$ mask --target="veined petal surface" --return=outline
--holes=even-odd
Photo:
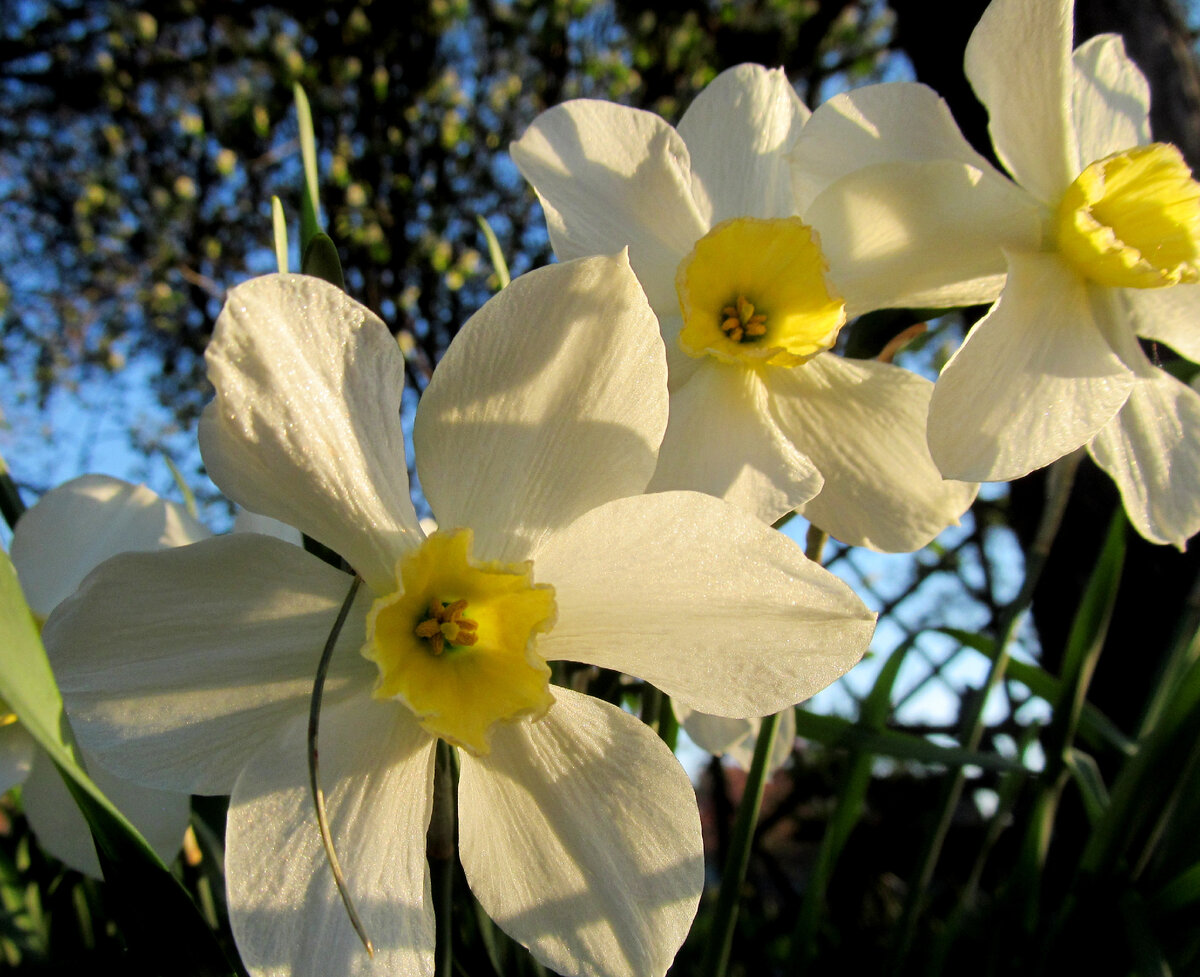
[[[895,365],[822,354],[795,371],[769,371],[767,378],[771,408],[783,432],[810,455],[826,480],[820,493],[801,507],[800,512],[815,525],[845,543],[890,552],[908,552],[924,546],[949,525],[955,524],[976,496],[977,484],[944,480],[930,456],[925,434],[933,383]]]
[[[692,191],[709,225],[728,219],[747,216],[763,218],[786,217],[796,213],[792,192],[790,167],[784,154],[811,114],[798,97],[782,68],[769,70],[756,64],[742,64],[723,71],[698,94],[680,120],[678,131],[691,154]]]
[[[603,501],[642,492],[653,473],[668,413],[666,359],[655,318],[623,254],[583,259],[536,270],[516,279],[467,322],[437,367],[418,409],[413,437],[422,487],[442,528],[472,527],[477,558],[519,562],[535,552],[545,537]]]
[[[983,481],[1013,479],[1048,464],[1088,442],[1116,413],[1128,397],[1135,379],[1110,346],[1095,321],[1086,284],[1054,254],[1010,254],[1008,284],[996,305],[974,326],[937,381],[930,404],[928,440],[933,459],[946,477]]]
[[[110,557],[126,551],[150,551],[182,545],[208,537],[211,533],[181,506],[164,500],[144,485],[136,485],[104,475],[83,475],[48,491],[23,514],[13,534],[11,554],[26,599],[34,613],[44,618],[73,591],[90,571]]]
[[[1151,139],[1149,119],[1150,89],[1144,75],[1126,54],[1122,37],[1114,34],[1104,34],[1091,38],[1074,51],[1073,119],[1078,141],[1078,171],[1111,154],[1149,143]]]
[[[656,313],[661,316],[679,308],[674,287],[676,266],[710,227],[692,195],[689,153],[680,135],[658,115],[598,100],[574,100],[544,111],[510,150],[512,159],[541,199],[553,247],[560,260],[599,254],[613,254],[628,245],[631,263]]]
[[[48,619],[43,635],[77,738],[114,773],[149,785],[191,793],[226,793],[257,746],[292,716],[307,715],[316,667],[352,578],[288,543],[255,534],[237,534],[157,553],[125,554],[104,563]],[[375,669],[357,654],[365,638],[366,609],[370,599],[364,588],[349,616],[332,659],[325,692],[326,704],[359,687],[367,697]]]
[[[971,147],[959,130],[944,100],[932,89],[920,83],[892,82],[867,86],[835,95],[816,109],[797,138],[789,155],[796,205],[800,213],[806,214],[809,206],[821,192],[853,170],[883,163],[955,161],[981,171],[991,170],[991,165]]]
[[[692,490],[718,497],[753,513],[768,525],[814,496],[824,483],[814,463],[779,429],[768,408],[766,388],[757,372],[740,366],[719,364],[707,357],[686,384],[672,394],[668,424],[649,491]]]
[[[423,732],[405,708],[395,703],[377,703],[366,697],[324,709],[320,729],[320,775],[334,845],[355,905],[376,952],[370,958],[351,925],[334,884],[318,830],[308,778],[305,720],[292,723],[285,734],[263,744],[233,789],[227,827],[226,857],[230,918],[242,960],[254,977],[364,977],[389,973],[414,977],[433,974],[434,924],[424,844],[431,811],[435,740]]]
[[[565,659],[615,669],[647,680],[687,706],[722,717],[763,716],[802,701],[840,677],[861,658],[873,633],[874,617],[846,584],[808,559],[793,541],[730,504],[693,492],[671,492],[617,500],[588,513],[549,542],[537,559],[537,577],[555,585],[559,614],[557,625],[538,645],[546,660]]]
[[[542,721],[498,726],[489,757],[462,757],[459,789],[460,857],[469,884],[486,912],[512,937],[528,947],[540,962],[567,977],[586,974],[613,977],[662,977],[690,928],[703,886],[703,860],[699,817],[692,785],[674,756],[648,727],[610,704],[556,686],[556,704]]]
[[[1179,354],[1196,363],[1200,363],[1200,284],[1182,284],[1164,288],[1146,289],[1122,289],[1119,294],[1128,307],[1133,329],[1138,336],[1165,344]]]
[[[102,871],[88,825],[49,755],[39,750],[31,773],[23,788],[22,805],[41,848],[71,867],[95,878],[102,878]],[[164,862],[170,864],[180,847],[190,818],[190,796],[185,793],[163,791],[145,787],[112,775],[83,750],[83,758],[88,774],[110,801],[129,819]]]
[[[1146,376],[1139,376],[1128,399],[1115,418],[1099,431],[1088,447],[1092,457],[1116,482],[1129,520],[1143,537],[1155,543],[1169,543],[1182,550],[1188,539],[1200,530],[1200,399],[1199,393],[1160,369],[1150,368]]]
[[[845,298],[848,318],[880,308],[911,307],[953,307],[994,301],[1003,287],[1006,267],[1002,248],[1033,249],[1039,245],[1041,209],[1033,198],[989,167],[986,171],[957,161],[942,160],[933,162],[893,162],[864,167],[831,184],[808,208],[804,219],[817,229],[830,267],[830,279]]]
[[[422,538],[410,498],[400,414],[405,369],[401,353],[380,319],[335,286],[306,275],[271,275],[251,280],[231,291],[205,356],[217,397],[205,410],[200,427],[200,448],[210,476],[228,497],[245,507],[280,520],[321,541],[345,558],[375,591],[389,587],[396,558]]]
[[[1078,147],[1071,119],[1074,72],[1071,49],[1073,0],[992,0],[969,39],[965,55],[965,71],[975,92],[989,112],[989,129],[997,155],[1016,180],[1040,200],[1053,206],[1077,174]]]

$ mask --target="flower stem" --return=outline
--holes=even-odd
[[[751,767],[739,805],[728,857],[722,875],[719,893],[703,971],[704,977],[723,977],[730,954],[733,932],[738,912],[738,901],[747,870],[754,832],[760,810],[771,755],[781,714],[763,718],[756,745]]]
[[[339,893],[351,923],[369,955],[373,957],[373,945],[355,908],[337,857],[328,823],[323,792],[319,784],[318,735],[323,689],[332,654],[362,579],[355,575],[328,637],[319,662],[311,695],[308,729],[308,760],[311,790],[323,846]]]

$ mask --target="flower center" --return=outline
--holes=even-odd
[[[1157,143],[1117,153],[1089,165],[1065,193],[1055,217],[1055,233],[1060,251],[1085,276],[1101,284],[1113,287],[1153,288],[1200,281],[1200,183],[1194,180],[1178,148]]]
[[[755,366],[797,366],[832,346],[845,319],[845,305],[824,279],[827,266],[814,230],[795,217],[776,219],[738,218],[719,223],[699,240],[677,269],[676,283],[684,324],[679,336],[680,348],[694,357],[709,355],[723,362]]]
[[[474,561],[470,554],[473,536],[469,529],[433,533],[419,548],[398,561],[396,591],[375,601],[367,617],[367,641],[362,653],[380,669],[373,693],[374,698],[400,700],[412,710],[425,730],[478,756],[489,753],[491,731],[496,723],[541,719],[554,702],[549,690],[549,668],[536,651],[536,635],[551,629],[557,614],[553,588],[532,582],[532,563],[510,564]]]

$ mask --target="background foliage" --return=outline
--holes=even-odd
[[[313,105],[325,227],[337,244],[350,293],[383,316],[406,354],[413,402],[455,330],[498,286],[476,218],[488,220],[515,275],[550,259],[541,213],[504,151],[540,111],[569,97],[602,97],[646,108],[676,122],[694,95],[722,69],[745,60],[783,66],[810,106],[849,85],[917,77],[938,89],[980,152],[989,153],[985,117],[961,74],[961,50],[985,3],[931,4],[913,0],[677,0],[648,7],[619,0],[440,0],[267,3],[253,0],[139,2],[2,0],[0,26],[0,402],[10,426],[0,444],[28,501],[73,473],[112,466],[116,443],[131,446],[114,472],[172,490],[162,453],[202,486],[193,427],[209,395],[201,356],[226,289],[274,266],[269,199],[276,194],[295,223],[302,185],[292,87],[301,83]],[[1200,845],[1187,831],[1200,813],[1197,558],[1105,533],[1117,504],[1111,485],[1084,461],[1054,545],[1043,553],[1036,539],[1049,483],[1043,474],[984,496],[961,526],[915,557],[877,557],[832,546],[826,558],[882,615],[875,659],[798,715],[800,737],[791,763],[770,783],[733,951],[734,973],[846,972],[1037,972],[1094,963],[1099,973],[1200,971]],[[64,870],[38,851],[15,805],[0,841],[0,949],[21,973],[47,973],[97,959],[125,960],[125,937],[105,888]],[[1200,72],[1196,52],[1197,11],[1166,0],[1077,0],[1078,39],[1116,29],[1153,84],[1155,135],[1176,142],[1200,171]],[[196,843],[175,869],[227,946],[219,873],[222,808],[208,801],[197,806]],[[743,773],[714,761],[700,783],[714,877],[719,875]],[[468,974],[533,971],[525,955],[473,922],[463,930],[460,965]],[[956,341],[971,312],[942,317],[901,363],[930,374]],[[848,330],[847,353],[868,357],[923,311],[869,317]],[[986,703],[977,691],[1012,625],[1018,658]],[[674,971],[689,974],[703,965],[707,902]],[[611,696],[637,697],[638,689],[613,685]]]

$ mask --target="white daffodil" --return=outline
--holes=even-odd
[[[1200,395],[1147,360],[1137,337],[1164,344],[1191,361],[1200,360],[1200,188],[1175,147],[1150,141],[1148,85],[1116,35],[1096,36],[1072,52],[1073,4],[1068,0],[995,0],[984,13],[967,46],[965,72],[989,113],[992,144],[1039,218],[1037,232],[1024,239],[989,238],[1013,216],[1001,199],[961,199],[957,215],[938,217],[947,245],[975,257],[1002,254],[1007,261],[1008,279],[999,301],[971,331],[938,380],[929,415],[929,446],[938,465],[950,477],[997,481],[1019,477],[1083,446],[1118,485],[1129,519],[1146,539],[1182,546],[1200,525]],[[974,155],[935,98],[908,98],[913,85],[867,101],[850,92],[841,127],[865,132],[891,126],[938,134],[924,142],[925,159]],[[905,226],[924,239],[926,215],[914,212]]]
[[[89,572],[109,557],[125,551],[151,551],[189,544],[210,534],[181,507],[163,500],[147,488],[102,475],[83,475],[49,491],[17,521],[10,554],[28,604],[40,623],[72,592]],[[0,702],[0,793],[22,782],[22,806],[41,847],[71,867],[99,878],[101,871],[89,828],[50,758]],[[158,854],[169,862],[178,850],[189,820],[189,795],[149,788],[111,774],[84,748],[81,756],[91,778],[140,831]]]
[[[630,261],[661,323],[670,368],[670,421],[650,490],[692,488],[732,501],[770,522],[795,509],[841,541],[888,551],[916,550],[960,516],[974,498],[975,486],[944,481],[929,456],[924,433],[931,384],[889,363],[845,359],[828,352],[846,318],[880,307],[970,301],[997,293],[1002,267],[939,268],[862,246],[878,229],[833,206],[819,195],[798,209],[786,152],[810,116],[781,71],[743,64],[720,75],[695,99],[676,130],[653,114],[602,101],[574,100],[543,113],[511,148],[512,157],[542,201],[555,254],[564,259],[629,247]]]
[[[307,784],[306,722],[316,666],[352,577],[293,546],[260,536],[217,538],[172,552],[119,558],[104,565],[48,622],[62,687],[82,739],[126,771],[175,789],[232,794],[226,841],[230,914],[243,960],[253,974],[430,974],[435,932],[425,849],[437,737],[459,747],[459,859],[484,910],[543,963],[564,974],[662,975],[689,928],[703,884],[700,827],[692,787],[675,758],[647,727],[613,705],[550,684],[547,660],[572,659],[641,676],[685,704],[727,716],[763,715],[789,705],[834,680],[859,658],[872,633],[872,617],[847,587],[804,557],[791,541],[727,504],[697,493],[644,494],[667,419],[666,365],[653,316],[624,256],[560,264],[516,279],[468,322],[445,354],[419,404],[414,435],[420,483],[440,528],[426,538],[410,501],[400,414],[405,363],[378,318],[330,285],[301,275],[259,278],[231,292],[206,358],[217,396],[201,423],[201,449],[213,480],[238,503],[293,524],[340,554],[364,581],[332,654],[321,725],[321,772],[336,849],[376,955],[368,959],[343,911],[324,857]]]

